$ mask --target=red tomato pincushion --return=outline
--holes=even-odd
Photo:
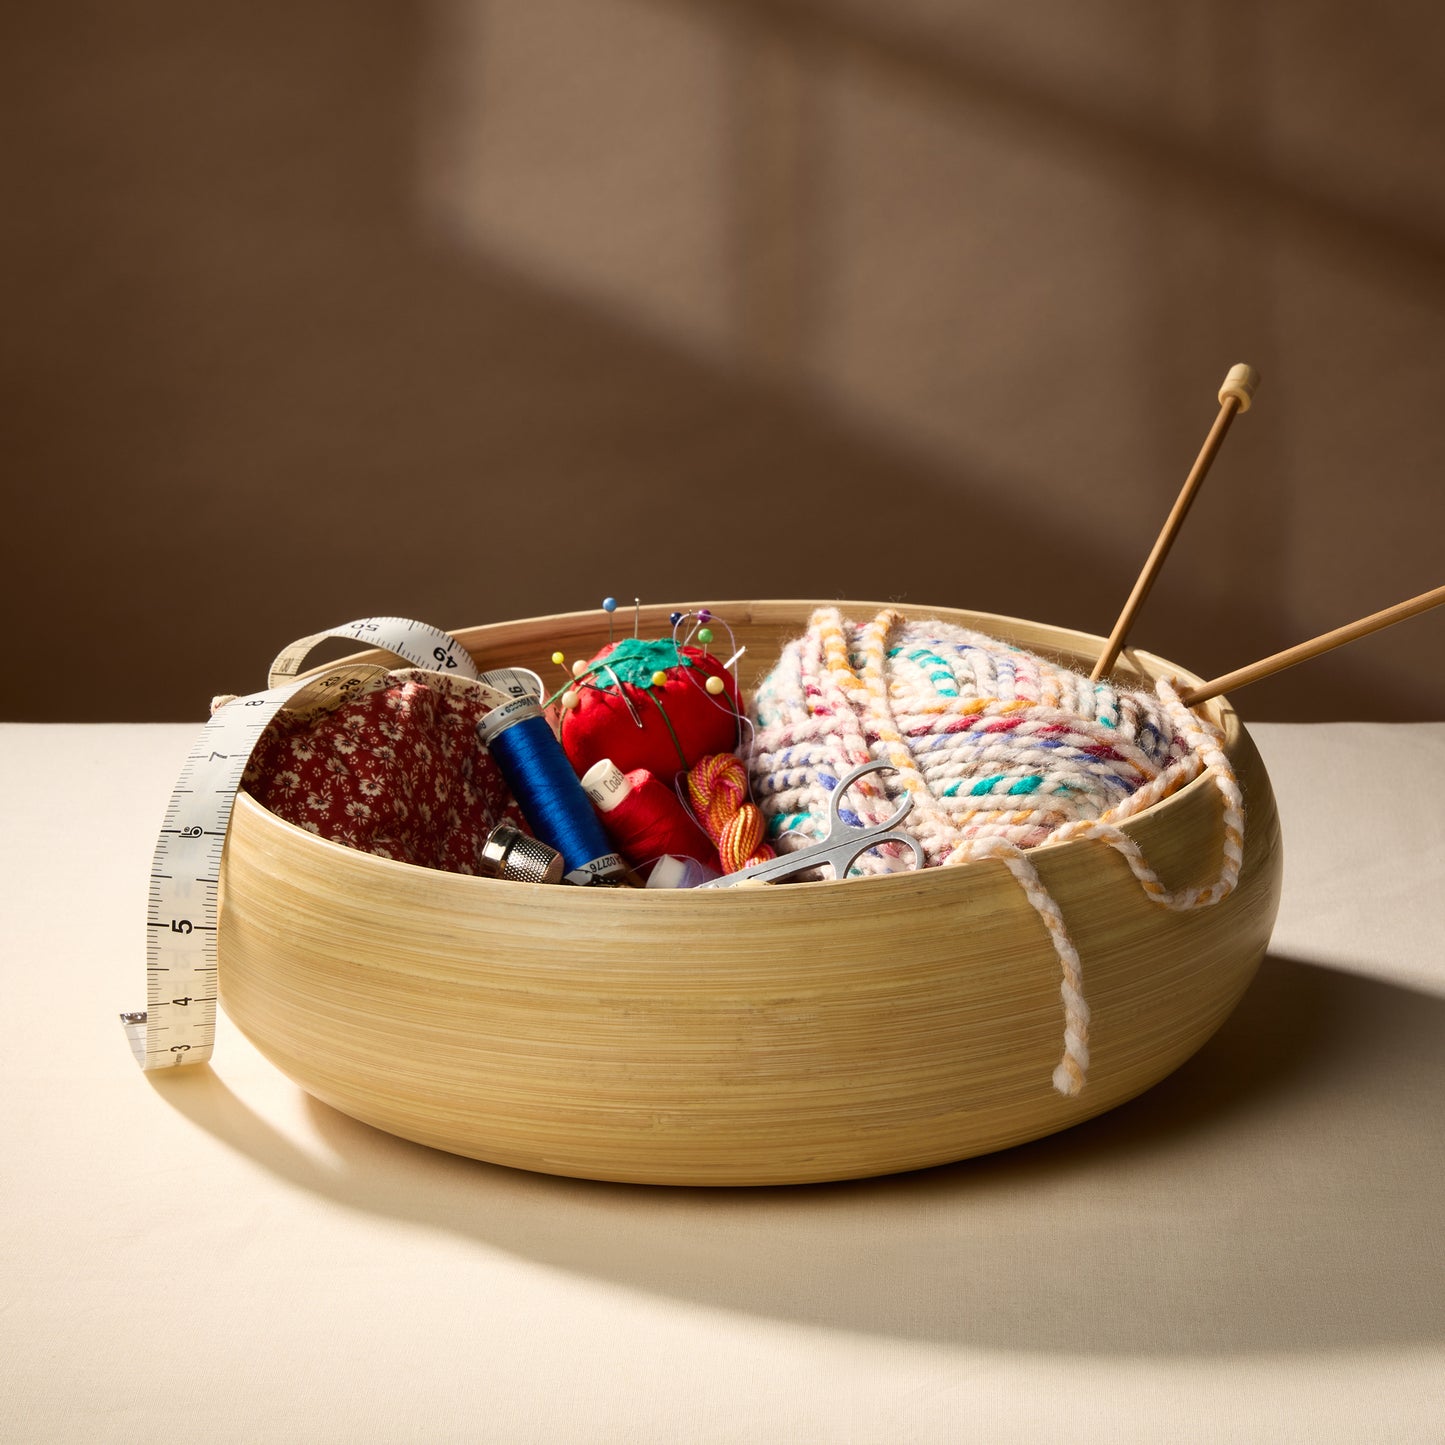
[[[565,752],[579,776],[600,760],[608,757],[624,772],[642,768],[670,784],[678,774],[709,755],[733,752],[739,744],[738,697],[735,681],[720,659],[693,645],[678,646],[671,640],[623,639],[602,649],[591,661],[576,688],[576,703],[563,711],[560,736]],[[722,689],[714,695],[706,690],[710,678],[721,679]]]

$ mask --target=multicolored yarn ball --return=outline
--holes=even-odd
[[[721,660],[692,645],[679,646],[670,639],[657,640],[625,638],[598,651],[585,669],[576,704],[562,714],[559,738],[579,777],[604,758],[611,758],[624,773],[641,768],[668,784],[701,758],[738,747],[738,696],[735,682]],[[712,677],[722,680],[723,693],[711,695],[706,686]]]
[[[1153,693],[1122,692],[994,638],[937,620],[912,623],[893,608],[860,625],[827,607],[813,613],[807,633],[789,645],[754,697],[756,735],[750,761],[753,792],[780,852],[810,845],[826,833],[829,798],[838,778],[860,762],[883,759],[897,771],[871,775],[846,800],[864,825],[887,819],[905,790],[915,804],[904,826],[922,843],[930,866],[996,858],[1010,869],[1047,928],[1062,970],[1066,1046],[1053,1083],[1062,1094],[1078,1093],[1088,1072],[1088,1017],[1079,958],[1060,912],[1025,853],[1045,843],[1095,838],[1120,851],[1149,897],[1164,907],[1182,911],[1213,905],[1233,892],[1242,860],[1244,818],[1239,789],[1214,726],[1188,710],[1166,682]],[[1203,774],[1209,773],[1223,798],[1224,841],[1217,879],[1204,887],[1167,890],[1119,824]],[[860,859],[862,872],[887,872],[906,864],[879,851]]]
[[[761,811],[749,798],[747,768],[736,755],[723,753],[699,760],[686,774],[686,786],[694,815],[715,846],[723,873],[733,873],[776,856],[774,849],[765,842],[767,823]]]

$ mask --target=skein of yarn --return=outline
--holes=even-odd
[[[908,825],[933,867],[991,857],[1010,868],[1049,933],[1061,966],[1066,1046],[1053,1083],[1064,1094],[1078,1093],[1087,1075],[1089,1011],[1083,995],[1082,966],[1060,911],[1028,859],[1027,850],[1046,844],[1091,837],[1119,850],[1151,900],[1184,911],[1217,903],[1234,889],[1242,859],[1244,815],[1239,791],[1215,728],[1188,710],[1166,683],[1154,694],[1122,691],[982,634],[935,621],[912,622],[892,608],[863,625],[845,621],[836,609],[818,609],[803,637],[789,644],[753,699],[757,733],[751,757],[753,793],[782,852],[814,843],[826,830],[828,798],[838,778],[860,762],[881,758],[893,767],[870,797],[853,790],[860,821],[881,823],[905,789],[915,801]],[[1223,799],[1223,842],[1217,877],[1206,886],[1168,891],[1119,823],[1172,793],[1203,772],[1211,775]],[[878,851],[858,860],[861,872],[887,872],[901,864]]]
[[[764,841],[767,824],[761,810],[749,798],[747,769],[733,753],[719,753],[702,759],[687,771],[686,782],[689,798],[695,815],[716,847],[724,875],[737,872],[754,863],[763,862],[775,856],[774,849]]]

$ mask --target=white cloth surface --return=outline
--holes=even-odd
[[[840,1185],[749,1191],[658,1190],[534,1176],[436,1153],[373,1130],[312,1101],[264,1061],[222,1016],[213,1065],[153,1078],[136,1069],[116,1013],[144,1005],[142,915],[154,829],[195,729],[181,726],[0,726],[0,894],[4,908],[3,1293],[0,1297],[0,1440],[129,1442],[176,1436],[217,1441],[781,1442],[1040,1441],[1429,1441],[1445,1440],[1445,725],[1278,725],[1254,728],[1278,795],[1286,848],[1286,889],[1270,959],[1231,1020],[1191,1062],[1140,1100],[1075,1130],[1007,1153],[908,1176]]]

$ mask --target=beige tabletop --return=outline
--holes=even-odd
[[[142,903],[155,827],[194,727],[0,726],[0,893],[4,906],[3,1277],[0,1304],[0,1440],[732,1442],[1445,1441],[1445,725],[1271,725],[1253,729],[1278,793],[1286,850],[1285,895],[1270,957],[1235,1015],[1194,1059],[1142,1099],[1068,1133],[989,1158],[877,1181],[749,1192],[651,1189],[529,1175],[437,1153],[370,1129],[311,1100],[265,1062],[222,1017],[213,1064],[154,1080],[136,1070],[116,1013],[144,1005]]]

